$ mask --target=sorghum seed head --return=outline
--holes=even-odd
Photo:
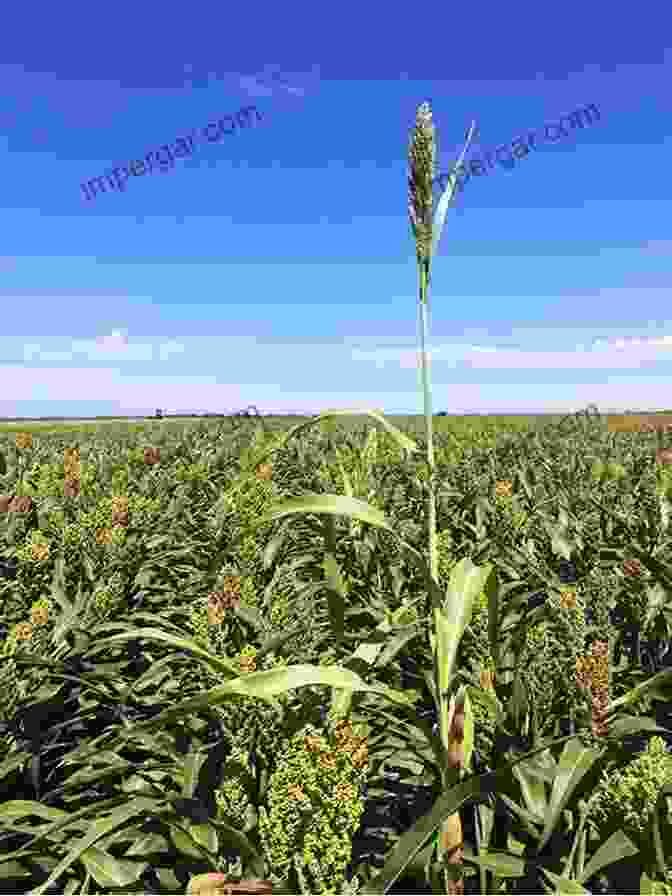
[[[129,515],[128,511],[118,511],[114,510],[112,514],[112,518],[111,523],[113,528],[117,527],[121,527],[126,528],[129,524]]]
[[[513,482],[509,480],[501,480],[496,483],[495,488],[495,492],[497,497],[511,497],[513,489]]]
[[[33,630],[33,624],[29,622],[21,622],[16,625],[14,629],[14,637],[20,641],[28,641],[32,638]]]
[[[9,511],[12,502],[14,497],[13,495],[0,495],[0,513],[4,513]]]
[[[222,595],[216,592],[211,592],[208,596],[208,605],[207,609],[208,621],[210,625],[220,625],[224,620],[226,616],[226,608],[222,599]]]
[[[64,481],[64,497],[78,497],[80,490],[80,483],[78,479],[74,478],[69,478]]]
[[[258,479],[263,480],[271,480],[273,472],[273,468],[272,464],[261,464],[257,467],[256,474]]]
[[[419,260],[428,260],[431,252],[432,232],[432,209],[433,205],[432,184],[436,151],[435,129],[432,120],[430,103],[423,103],[417,109],[415,125],[409,147],[408,208],[411,224],[416,242],[416,251]]]
[[[37,562],[41,562],[48,559],[50,552],[49,545],[45,543],[33,543],[31,546],[31,558]]]
[[[223,578],[222,589],[224,594],[230,597],[234,598],[240,595],[241,587],[241,576],[230,576],[228,575]]]
[[[323,748],[323,743],[320,737],[313,735],[306,735],[304,739],[304,744],[307,752],[320,752]]]
[[[31,496],[16,496],[11,501],[8,508],[9,512],[29,513],[33,506],[33,502]]]
[[[494,673],[491,669],[485,668],[480,671],[480,687],[484,690],[492,690],[494,686]]]
[[[144,460],[145,464],[150,465],[158,464],[160,461],[160,449],[152,447],[146,447],[144,450]]]
[[[625,575],[632,578],[641,576],[643,572],[643,567],[641,563],[637,558],[623,561],[622,568]]]
[[[31,609],[31,623],[36,626],[42,626],[47,624],[49,620],[49,609],[45,606],[36,606]]]
[[[20,433],[17,433],[15,439],[16,448],[19,450],[23,450],[31,448],[33,443],[33,438],[31,432],[24,432]]]
[[[289,784],[287,788],[287,793],[289,798],[298,801],[296,802],[301,802],[306,800],[306,795],[302,788],[295,784]]]
[[[355,800],[357,796],[357,791],[354,785],[343,782],[339,782],[334,789],[334,796],[337,801],[346,802]]]
[[[96,531],[96,542],[99,544],[110,544],[112,540],[112,533],[110,529],[106,528],[101,528]]]
[[[256,671],[256,658],[253,656],[241,656],[239,660],[240,669],[244,673],[250,673]]]
[[[575,588],[563,588],[560,592],[559,602],[561,607],[565,609],[574,609],[577,605],[577,592]]]
[[[327,753],[320,754],[320,756],[318,761],[322,767],[328,770],[332,770],[336,768],[337,764],[336,759],[334,756]]]
[[[352,755],[352,759],[353,765],[357,768],[364,768],[368,762],[368,746],[364,741]]]
[[[663,465],[672,465],[672,449],[662,449],[657,452],[656,456],[656,460],[658,464]]]

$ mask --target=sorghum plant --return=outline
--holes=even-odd
[[[453,175],[433,215],[432,185],[436,152],[435,132],[429,103],[423,103],[417,110],[416,122],[409,147],[408,212],[415,241],[419,278],[419,303],[420,351],[429,480],[427,491],[427,516],[430,576],[438,584],[438,559],[436,536],[435,461],[434,454],[429,359],[426,347],[429,328],[429,292],[432,258],[438,247],[448,205],[452,199],[456,183]],[[445,689],[448,683],[449,655],[454,652],[448,647],[449,615],[434,606],[435,637],[434,642],[435,662],[438,673],[441,739],[445,750],[449,752],[449,709]],[[445,821],[442,846],[451,864],[459,864],[459,844],[462,840],[459,813]],[[466,153],[474,131],[475,122],[468,136],[459,164]],[[455,882],[454,893],[463,890],[462,882]]]
[[[477,568],[466,559],[454,567],[445,597],[439,588],[436,531],[436,474],[433,439],[429,367],[426,346],[429,305],[428,296],[432,258],[436,252],[447,210],[456,186],[456,179],[453,175],[434,212],[432,208],[432,180],[436,147],[430,106],[426,103],[418,107],[416,123],[409,147],[408,210],[416,245],[416,253],[420,279],[419,294],[420,347],[427,447],[426,476],[420,476],[427,501],[427,525],[429,548],[429,563],[410,543],[404,542],[404,547],[421,569],[426,583],[426,606],[428,618],[433,618],[433,631],[428,631],[433,659],[433,682],[439,720],[442,754],[439,760],[444,785],[448,788],[457,770],[470,755],[473,747],[473,721],[466,691],[462,687],[456,697],[450,697],[449,691],[459,643],[470,615],[472,599],[491,581],[491,567]],[[342,606],[346,594],[335,557],[335,527],[332,516],[342,514],[392,532],[399,542],[400,536],[390,525],[378,508],[353,497],[351,491],[346,495],[311,495],[274,508],[265,518],[271,520],[295,513],[316,513],[326,515],[323,531],[327,546],[325,561],[330,591]],[[442,853],[458,866],[461,862],[460,844],[462,839],[459,812],[443,822]],[[384,426],[402,449],[409,453],[417,450],[415,443],[389,423],[378,411],[365,411]],[[310,423],[297,425],[287,434],[287,439],[322,418],[348,413],[344,411],[327,411]],[[464,714],[466,735],[461,739],[454,731],[453,717],[459,720]],[[451,882],[452,892],[461,892],[462,881]],[[462,157],[466,154],[474,129],[473,124]]]

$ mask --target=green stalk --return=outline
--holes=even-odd
[[[429,329],[429,262],[419,265],[420,282],[419,293],[420,356],[421,362],[425,427],[427,442],[427,460],[429,471],[428,510],[428,528],[430,567],[432,578],[438,583],[438,559],[436,539],[436,514],[434,470],[435,462],[433,440],[433,426],[431,394],[430,360],[426,348]]]
[[[430,361],[427,351],[430,272],[432,255],[436,250],[447,206],[455,186],[455,177],[451,179],[451,195],[442,197],[437,217],[438,233],[435,232],[432,189],[436,151],[435,133],[430,106],[426,102],[417,109],[416,123],[409,150],[409,190],[408,207],[411,224],[416,242],[416,252],[419,274],[419,321],[420,355],[427,450],[428,477],[427,488],[427,521],[431,579],[438,585],[438,560],[436,534],[435,469],[432,420],[430,369]],[[441,739],[447,761],[450,747],[451,716],[447,693],[448,657],[444,655],[447,644],[445,628],[446,624],[441,607],[433,606],[434,634],[434,673],[438,696]],[[461,818],[458,811],[443,823],[440,849],[446,861],[454,866],[461,863],[460,849],[462,840]],[[450,890],[457,893],[463,889],[462,881],[455,881]],[[445,779],[446,769],[441,769]],[[433,603],[428,593],[428,602]]]

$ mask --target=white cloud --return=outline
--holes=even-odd
[[[572,350],[536,351],[526,349],[454,344],[450,343],[431,347],[428,352],[433,362],[450,362],[454,366],[463,363],[473,368],[486,369],[595,369],[636,368],[646,361],[672,361],[672,335],[653,338],[627,337],[608,340],[596,339],[588,349],[583,345],[577,345]],[[351,357],[355,361],[373,361],[378,368],[383,367],[386,362],[395,362],[403,369],[417,368],[421,362],[417,350],[387,348],[370,351],[354,350]]]
[[[184,352],[184,346],[179,343],[172,341],[154,346],[148,343],[129,343],[127,333],[115,329],[110,334],[91,340],[73,340],[70,350],[62,351],[43,350],[39,344],[31,343],[24,345],[23,355],[26,362],[70,362],[79,361],[83,358],[93,362],[97,361],[142,362],[155,360],[155,351],[158,352],[158,360],[164,361],[172,354]]]

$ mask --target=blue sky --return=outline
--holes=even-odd
[[[448,217],[433,269],[431,335],[434,409],[457,413],[571,412],[592,403],[605,410],[672,408],[672,179],[670,175],[672,50],[663,46],[670,22],[662,4],[634,17],[628,7],[564,3],[559,8],[522,3],[491,7],[409,9],[399,5],[226,6],[146,7],[121,1],[104,14],[80,3],[40,8],[14,3],[6,12],[0,105],[0,158],[3,174],[0,364],[0,417],[137,415],[163,408],[169,413],[228,412],[254,403],[262,412],[315,411],[332,407],[376,407],[392,414],[420,412],[417,360],[417,267],[407,211],[407,147],[418,104],[431,101],[442,171],[454,157],[473,118],[484,150],[500,146],[593,103],[601,119],[553,143],[546,140],[514,165],[469,180]],[[263,120],[209,145],[201,138],[191,157],[129,180],[126,188],[85,200],[81,184],[254,103]]]

